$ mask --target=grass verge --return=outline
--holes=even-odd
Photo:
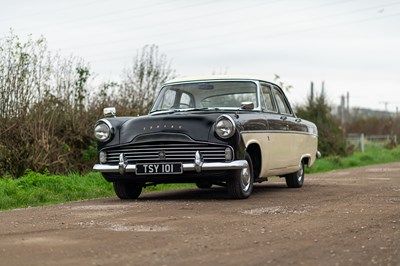
[[[104,180],[99,173],[91,173],[84,175],[79,175],[73,174],[68,176],[54,175],[48,175],[32,172],[28,172],[22,177],[17,179],[7,178],[0,178],[0,210],[6,210],[18,208],[25,208],[31,206],[41,206],[66,202],[90,199],[115,196],[112,184]],[[163,190],[183,188],[191,188],[196,187],[192,184],[163,184],[155,187],[151,186],[144,189],[143,192],[158,191]]]
[[[37,206],[60,203],[64,202],[105,197],[113,195],[112,186],[104,180],[96,173],[91,173],[83,176],[77,175],[62,176],[60,175],[45,175],[33,172],[28,172],[22,177],[17,179],[5,178],[0,179],[0,209],[2,210],[18,208],[22,208],[30,206]]]
[[[333,156],[324,158],[318,159],[312,167],[306,170],[307,173],[318,173],[325,172],[333,170],[341,169],[345,169],[354,167],[358,167],[370,165],[387,163],[392,162],[400,162],[400,147],[395,149],[377,149],[379,150],[372,149],[363,153],[361,152],[355,152],[352,156],[346,157]]]

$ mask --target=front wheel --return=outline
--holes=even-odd
[[[114,190],[116,194],[119,198],[124,200],[131,199],[137,199],[141,193],[142,189],[142,185],[141,184],[126,182],[118,181],[114,181],[113,184]]]
[[[250,155],[246,152],[245,158],[249,166],[242,169],[234,171],[232,179],[227,182],[227,186],[228,192],[231,197],[235,199],[244,199],[248,198],[251,194],[253,189],[254,176],[252,159]]]
[[[289,174],[285,176],[287,186],[290,188],[301,188],[304,182],[304,163],[300,161],[299,170],[293,173]]]

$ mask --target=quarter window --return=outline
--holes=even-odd
[[[168,109],[173,107],[175,102],[176,92],[175,90],[168,90],[167,92],[166,90],[160,109]]]

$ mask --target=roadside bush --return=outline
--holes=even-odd
[[[82,163],[82,149],[86,149],[92,142],[92,131],[88,129],[88,124],[93,124],[94,116],[89,116],[85,109],[87,89],[87,82],[90,75],[88,65],[79,58],[63,58],[58,55],[53,55],[47,51],[46,41],[42,38],[35,40],[29,39],[23,43],[12,33],[0,42],[0,133],[0,176],[9,175],[16,177],[23,175],[28,168],[40,172],[46,169],[54,173],[64,173],[84,169],[85,167]]]
[[[76,57],[63,57],[48,51],[46,41],[43,37],[33,40],[30,36],[27,41],[23,42],[11,31],[8,36],[0,40],[0,177],[7,175],[14,177],[22,176],[28,168],[36,172],[48,171],[54,174],[67,174],[73,172],[85,172],[90,169],[97,158],[96,146],[93,136],[93,126],[97,119],[101,117],[103,108],[109,106],[116,106],[119,115],[134,115],[146,113],[150,107],[156,91],[160,84],[173,77],[174,72],[170,67],[165,55],[159,53],[157,45],[145,46],[133,59],[133,67],[125,69],[123,78],[121,83],[111,81],[103,84],[98,88],[92,88],[88,85],[92,75],[89,65],[81,59]]]
[[[394,138],[391,138],[390,140],[385,146],[386,149],[395,149],[397,147],[397,143]]]
[[[327,160],[340,167],[344,166],[343,165],[343,162],[341,157],[337,156],[330,156],[332,157],[328,157]]]
[[[314,95],[309,95],[307,101],[306,105],[297,107],[296,110],[299,117],[309,120],[315,123],[318,128],[319,137],[318,140],[318,148],[321,152],[323,156],[335,155],[342,156],[348,155],[347,151],[351,152],[351,149],[348,150],[346,146],[346,141],[344,131],[339,122],[336,118],[332,115],[331,108],[328,103],[324,91],[323,91],[314,98]]]

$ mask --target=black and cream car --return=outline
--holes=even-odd
[[[287,186],[293,188],[302,187],[304,180],[304,166],[311,166],[319,155],[317,148],[318,136],[315,124],[297,117],[294,113],[282,89],[275,84],[259,79],[231,77],[208,77],[173,80],[162,86],[149,115],[137,117],[116,117],[114,108],[106,108],[104,111],[106,118],[100,119],[95,126],[95,136],[98,142],[99,163],[95,165],[93,169],[102,173],[105,179],[113,184],[116,195],[122,199],[134,199],[139,197],[143,187],[163,183],[194,183],[200,188],[209,188],[213,185],[225,185],[230,196],[239,199],[248,198],[252,192],[254,182],[266,181],[269,176],[285,177]]]

